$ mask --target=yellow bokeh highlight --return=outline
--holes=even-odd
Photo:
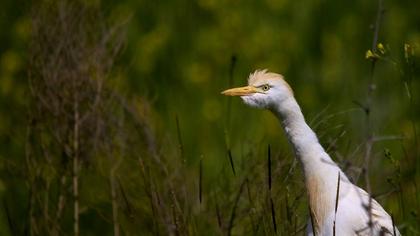
[[[202,109],[203,116],[204,116],[206,120],[211,121],[218,121],[221,116],[222,107],[219,101],[215,99],[206,99],[204,102]]]
[[[15,72],[20,69],[21,65],[21,60],[19,56],[15,51],[9,50],[10,51],[6,51],[1,57],[0,61],[0,65],[2,73],[9,74],[11,74]]]
[[[210,80],[211,75],[211,71],[209,67],[205,64],[203,63],[195,62],[189,65],[188,65],[184,71],[184,73],[186,77],[191,82],[199,84],[204,83]]]
[[[31,32],[31,23],[30,18],[21,18],[15,25],[15,32],[18,38],[26,40],[28,40],[30,36]]]
[[[137,66],[140,71],[144,73],[150,72],[154,68],[152,68],[155,63],[160,51],[162,51],[168,40],[170,35],[170,30],[166,24],[160,24],[156,29],[141,37],[137,42]]]
[[[12,78],[11,78],[7,76],[2,76],[0,79],[0,90],[2,95],[7,95],[11,93],[13,83],[12,82]]]

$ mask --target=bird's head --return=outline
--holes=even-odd
[[[280,105],[281,102],[293,96],[293,92],[288,83],[284,80],[282,75],[275,73],[267,72],[267,70],[256,70],[255,72],[250,74],[248,80],[248,86],[229,89],[222,92],[222,94],[229,96],[240,96],[245,103],[250,106],[254,107],[267,109],[271,109],[276,106]]]

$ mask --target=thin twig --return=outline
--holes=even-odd
[[[73,192],[74,210],[74,214],[73,218],[74,222],[74,235],[77,236],[79,235],[79,185],[78,181],[79,175],[79,121],[80,123],[79,116],[79,104],[78,100],[77,91],[74,96],[74,121],[73,154]]]
[[[368,212],[369,221],[368,223],[370,230],[371,235],[373,234],[373,230],[372,210],[372,202],[370,181],[369,176],[369,166],[374,141],[373,132],[372,134],[371,114],[373,95],[375,88],[374,80],[374,76],[376,61],[374,58],[371,63],[371,69],[369,82],[368,87],[365,109],[366,133],[366,138],[365,151],[363,172],[365,177],[366,187],[369,195]],[[381,22],[384,11],[383,8],[383,0],[378,0],[378,6],[376,18],[372,43],[372,52],[376,53],[380,27]]]

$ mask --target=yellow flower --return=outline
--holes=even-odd
[[[385,54],[386,51],[382,43],[378,43],[380,44],[377,44],[377,48],[381,54]]]
[[[379,58],[379,56],[375,53],[370,50],[368,50],[365,55],[365,58],[369,60],[375,60]]]

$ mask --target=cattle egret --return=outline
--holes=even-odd
[[[380,205],[377,201],[369,197],[367,192],[351,183],[347,177],[321,146],[316,135],[306,122],[299,106],[294,97],[292,89],[280,74],[271,73],[266,70],[258,70],[249,75],[248,86],[225,90],[221,93],[228,96],[240,96],[246,105],[253,107],[268,109],[280,120],[289,141],[293,147],[295,154],[302,166],[312,219],[308,220],[307,235],[337,236],[370,235],[395,235],[401,235],[394,225],[390,216]]]

